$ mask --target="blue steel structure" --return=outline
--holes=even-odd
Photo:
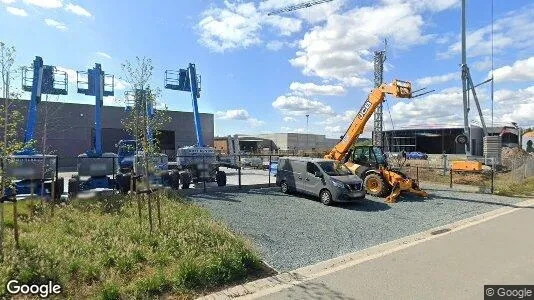
[[[81,71],[77,72],[78,78],[78,93],[90,96],[95,96],[95,119],[94,123],[95,129],[95,135],[94,148],[86,152],[87,156],[97,157],[102,155],[102,124],[101,115],[103,104],[103,97],[110,96],[114,96],[114,76],[105,74],[101,67],[101,64],[96,63],[94,68],[90,69],[86,72]],[[87,82],[79,81],[80,74],[87,74]],[[106,77],[111,79],[111,83],[106,84],[105,81]],[[110,87],[110,90],[106,90],[106,87]],[[80,85],[85,86],[87,87],[80,87]]]
[[[99,189],[113,189],[117,187],[117,182],[115,175],[118,170],[118,163],[116,154],[112,153],[103,153],[102,144],[102,119],[103,97],[114,96],[114,76],[105,74],[100,64],[96,63],[94,68],[84,71],[77,71],[77,91],[82,94],[95,97],[94,130],[94,142],[92,148],[78,156],[78,174],[69,180],[69,195],[74,198],[79,191],[83,191]],[[84,76],[88,77],[86,81],[79,79]],[[89,178],[84,180],[79,177],[84,176]]]
[[[204,147],[202,128],[198,108],[198,98],[200,98],[201,84],[201,77],[197,76],[195,64],[190,63],[188,69],[181,69],[178,71],[167,70],[165,73],[165,88],[168,89],[182,91],[191,92],[196,136],[197,140],[197,147]]]
[[[36,153],[35,147],[31,143],[34,139],[35,129],[38,119],[37,109],[43,94],[54,95],[68,95],[68,76],[65,72],[57,71],[54,66],[44,65],[42,57],[37,56],[36,57],[31,68],[24,68],[22,75],[22,88],[23,90],[31,93],[26,123],[26,128],[24,134],[24,142],[25,146],[23,150],[16,154],[25,155],[32,155]],[[32,77],[28,76],[28,72],[32,72]]]
[[[27,92],[31,93],[26,121],[26,126],[24,134],[24,148],[8,159],[14,163],[12,164],[7,163],[7,176],[15,178],[15,190],[18,195],[27,194],[35,194],[46,197],[51,196],[51,188],[52,180],[56,175],[56,167],[57,157],[48,155],[38,154],[34,142],[35,129],[38,121],[38,107],[41,101],[42,95],[68,95],[68,76],[66,72],[56,70],[56,66],[44,65],[42,57],[36,56],[31,67],[22,69],[22,89]],[[58,196],[62,193],[63,185],[63,178],[56,178],[56,195]],[[43,179],[43,163],[46,168]],[[6,191],[7,195],[11,191]]]
[[[216,181],[219,186],[226,186],[226,172],[218,170],[221,164],[216,158],[215,149],[204,144],[203,134],[198,106],[198,98],[200,98],[201,84],[201,77],[197,74],[195,64],[190,63],[187,69],[181,69],[178,71],[167,70],[165,73],[165,80],[164,84],[166,89],[189,92],[191,93],[195,129],[197,142],[195,146],[189,147],[183,147],[177,150],[177,164],[184,172],[180,173],[180,181],[183,188],[188,188],[191,181],[193,182],[204,181]]]

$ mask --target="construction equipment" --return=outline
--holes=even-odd
[[[167,89],[190,92],[192,97],[192,101],[194,121],[197,143],[193,146],[182,147],[177,150],[176,167],[180,173],[180,181],[182,188],[188,188],[192,181],[194,183],[200,181],[207,182],[216,181],[218,186],[225,186],[227,179],[226,172],[219,170],[221,164],[217,159],[215,149],[204,145],[202,129],[198,107],[198,98],[200,97],[201,85],[201,77],[197,76],[195,64],[190,63],[187,69],[181,69],[178,71],[167,70],[165,73],[165,88]],[[170,163],[169,166],[175,166]]]
[[[135,140],[121,140],[117,145],[117,152],[120,169],[120,173],[116,176],[118,181],[127,183],[131,180],[131,176],[140,175],[144,174],[145,165],[144,162],[145,154],[142,143],[139,143]],[[137,90],[126,92],[126,111],[134,110],[136,121],[140,119],[141,114],[145,115],[147,121],[142,124],[147,139],[148,147],[154,149],[154,141],[152,125],[151,121],[153,120],[155,112],[153,100],[146,90],[135,89]],[[168,161],[168,155],[161,153],[152,153],[148,159],[150,163],[148,175],[152,186],[157,185],[164,186],[168,186],[175,189],[179,189],[179,174],[174,170],[169,170]],[[121,193],[128,193],[125,186]]]
[[[119,169],[118,160],[116,153],[103,153],[102,144],[102,126],[101,113],[103,105],[103,97],[110,96],[114,96],[114,76],[105,74],[100,64],[96,63],[94,68],[86,71],[77,71],[77,87],[78,93],[95,97],[94,128],[94,144],[91,149],[78,156],[77,169],[77,174],[70,178],[68,184],[68,189],[69,197],[76,197],[79,192],[88,191],[111,191],[120,187],[115,177]]]
[[[57,156],[40,154],[36,151],[34,135],[38,119],[38,107],[41,102],[42,95],[64,95],[68,94],[68,76],[66,72],[58,71],[55,66],[44,65],[42,57],[37,56],[34,61],[32,67],[22,69],[22,88],[24,91],[31,92],[26,122],[26,128],[24,134],[24,148],[20,151],[9,157],[5,163],[6,176],[15,179],[15,188],[17,195],[32,194],[36,194],[46,197],[50,197],[53,193],[56,199],[63,193],[64,183],[64,178],[58,178],[54,179],[57,175]],[[10,190],[5,192],[9,194]]]
[[[427,193],[421,190],[416,181],[397,170],[390,168],[381,147],[373,146],[358,146],[353,148],[353,145],[362,133],[367,122],[378,106],[383,103],[386,95],[387,94],[397,98],[415,98],[430,92],[426,92],[418,95],[412,95],[411,84],[410,82],[395,80],[391,85],[383,84],[378,87],[373,89],[352,122],[342,139],[324,158],[331,159],[344,162],[347,167],[355,174],[362,178],[368,194],[382,197],[387,196],[385,202],[390,203],[395,203],[401,192],[406,192],[414,194],[418,196],[426,197]]]

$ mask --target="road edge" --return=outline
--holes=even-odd
[[[534,199],[529,199],[521,202],[468,218],[445,225],[432,228],[428,230],[368,248],[347,254],[288,272],[284,272],[277,275],[242,284],[211,294],[198,298],[199,299],[231,299],[235,298],[246,299],[254,299],[258,297],[265,296],[304,282],[372,260],[416,245],[420,243],[458,231],[522,209],[528,207],[534,207]],[[451,230],[438,234],[431,233],[441,229],[449,229]]]

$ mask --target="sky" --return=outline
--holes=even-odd
[[[461,86],[460,0],[336,0],[297,11],[268,16],[269,12],[304,0],[219,1],[195,0],[130,1],[126,0],[0,0],[0,40],[17,48],[16,65],[30,65],[35,56],[43,56],[44,63],[69,73],[69,95],[59,97],[58,101],[93,104],[94,98],[76,93],[76,70],[86,70],[100,62],[104,71],[115,76],[115,97],[106,97],[105,105],[120,105],[128,86],[124,79],[121,64],[138,56],[151,58],[154,66],[152,86],[162,88],[161,101],[171,110],[192,111],[190,93],[163,89],[165,70],[176,70],[194,63],[202,77],[202,92],[198,104],[200,112],[215,114],[215,135],[285,132],[306,132],[338,137],[343,134],[373,86],[373,51],[383,50],[387,39],[384,82],[400,79],[412,82],[413,89],[426,87],[436,91],[420,98],[399,100],[388,96],[384,109],[384,125],[386,129],[437,126],[460,126],[463,121]],[[475,85],[491,77],[493,57],[494,90],[493,123],[516,122],[521,126],[534,126],[534,4],[531,0],[494,1],[492,23],[492,0],[467,0],[468,31],[467,50],[468,62]],[[491,86],[487,84],[477,88],[486,122],[491,125]],[[472,122],[479,119],[473,102],[470,115]],[[366,137],[372,129],[371,120],[366,127]]]

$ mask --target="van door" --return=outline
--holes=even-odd
[[[312,162],[307,162],[306,167],[306,173],[304,177],[305,177],[303,183],[305,192],[311,195],[318,196],[321,189],[324,184],[323,183],[323,178],[316,177],[314,173],[318,172],[324,175],[324,174],[316,164]]]
[[[295,182],[296,190],[300,192],[306,193],[305,185],[306,171],[306,163],[302,161],[295,161],[297,160],[293,161],[294,173],[294,178]]]

